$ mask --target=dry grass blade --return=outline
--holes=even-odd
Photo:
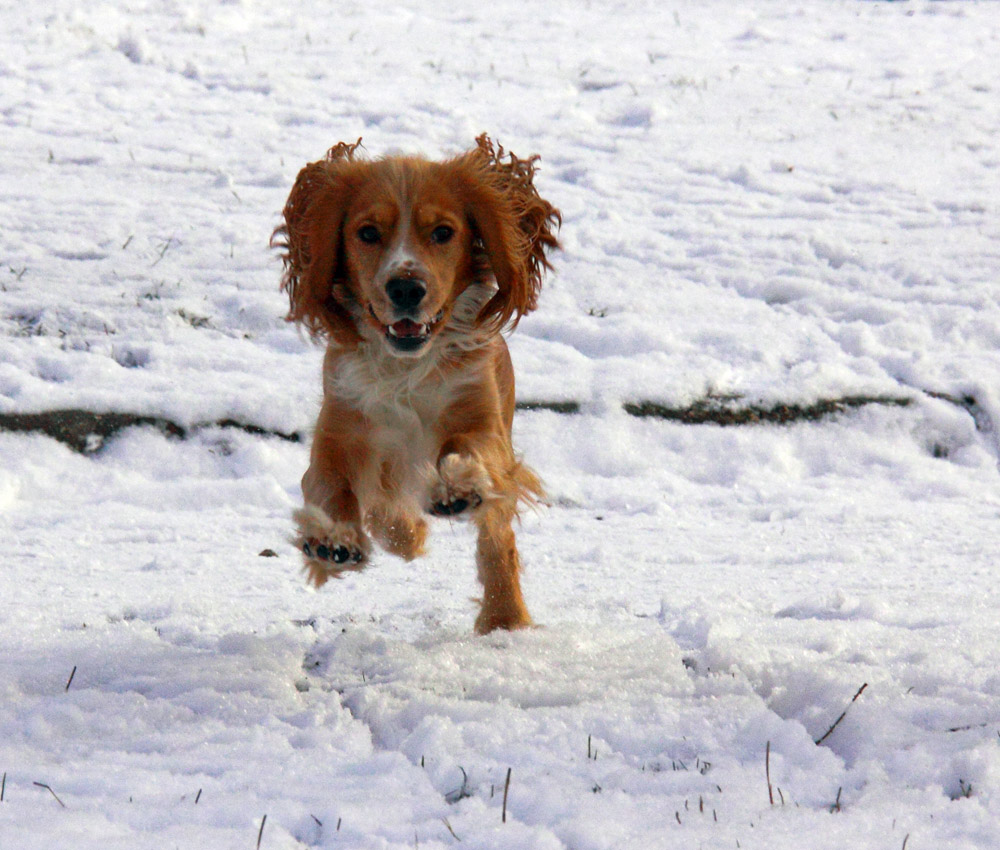
[[[845,717],[850,707],[860,696],[869,685],[865,682],[855,694],[848,705],[827,731],[827,732],[814,742],[818,746],[829,737]]]
[[[502,823],[506,823],[508,794],[510,785],[512,768],[508,768],[504,788],[502,815]]]
[[[454,831],[450,823],[447,818],[442,818],[442,821],[450,834],[454,837],[456,841],[461,842],[461,840]]]
[[[63,802],[49,785],[44,783],[38,782],[32,782],[36,786],[48,790],[61,807],[66,808],[66,806]]]
[[[765,755],[765,766],[766,776],[769,798],[770,805],[774,806],[774,797],[770,774],[770,741],[767,741]]]

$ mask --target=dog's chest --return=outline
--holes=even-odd
[[[378,456],[384,461],[390,461],[394,467],[417,468],[435,461],[441,439],[439,424],[442,412],[449,400],[449,394],[443,388],[435,388],[436,392],[420,395],[407,394],[384,399],[366,410],[371,427],[371,442]]]
[[[443,413],[455,403],[460,391],[474,377],[463,370],[443,372],[435,362],[421,363],[357,356],[341,357],[328,375],[326,392],[362,412],[370,426],[369,443],[381,459],[392,461],[394,466],[416,467],[435,462],[442,438],[440,424]]]

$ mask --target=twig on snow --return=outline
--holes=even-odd
[[[257,850],[260,850],[262,838],[263,833],[267,818],[267,814],[263,815],[263,816],[258,835],[257,840],[256,846]]]
[[[450,823],[447,818],[441,818],[448,831],[455,839],[456,841],[461,842],[461,840],[454,831]]]
[[[472,792],[468,788],[468,777],[466,772],[463,767],[459,766],[459,770],[461,771],[463,778],[461,786],[459,788],[445,794],[445,801],[450,804],[455,804],[462,800],[472,796]]]
[[[32,783],[38,787],[48,790],[57,801],[61,807],[66,808],[66,806],[63,802],[49,785],[44,783],[38,782],[37,781]]]
[[[770,774],[770,741],[768,740],[766,744],[765,759],[765,766],[766,776],[769,798],[770,805],[774,806],[774,797]]]
[[[152,263],[151,267],[155,267],[158,263],[162,261],[167,251],[171,246],[175,237],[171,236],[166,241],[159,252],[157,259]]]
[[[857,700],[867,687],[869,683],[864,683],[855,694],[848,705],[827,731],[827,732],[814,742],[817,745],[819,745],[828,738],[845,717],[847,712],[852,704]]]
[[[835,801],[831,807],[830,810],[831,813],[836,813],[842,811],[840,799],[841,799],[842,787],[839,787]]]
[[[973,730],[979,728],[984,728],[990,725],[990,722],[985,722],[981,723],[952,727],[944,730],[949,733],[953,733]]]
[[[508,768],[504,788],[502,815],[502,823],[506,823],[508,794],[510,785],[512,768]]]
[[[68,692],[72,683],[74,678],[77,671],[77,666],[73,666],[71,673],[65,686],[65,691]]]

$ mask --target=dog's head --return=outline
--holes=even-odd
[[[289,320],[302,322],[314,336],[327,335],[344,345],[377,337],[398,357],[418,357],[430,349],[429,341],[447,327],[458,298],[471,287],[479,288],[472,303],[480,305],[473,324],[495,332],[535,308],[543,270],[550,267],[545,252],[559,246],[553,231],[561,222],[559,211],[539,196],[533,184],[535,157],[522,159],[506,154],[483,134],[472,151],[441,163],[414,157],[389,157],[372,161],[356,156],[360,143],[335,145],[323,160],[308,165],[300,172],[284,209],[284,224],[275,230],[271,244],[285,250],[282,286],[290,300]]]

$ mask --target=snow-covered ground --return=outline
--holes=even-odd
[[[364,137],[367,150],[457,154],[484,130],[519,154],[541,153],[540,191],[564,211],[563,248],[537,311],[511,337],[522,400],[580,401],[581,413],[520,412],[515,423],[517,446],[547,481],[552,504],[522,524],[526,600],[542,629],[477,638],[470,634],[476,589],[468,529],[439,520],[428,559],[409,565],[382,555],[368,571],[312,592],[286,539],[307,445],[204,425],[178,441],[149,428],[128,430],[85,457],[41,435],[0,434],[0,848],[443,848],[943,848],[1000,847],[1000,112],[1000,6],[991,3],[579,2],[474,4],[153,0],[121,6],[56,1],[0,10],[0,415],[77,408],[161,416],[189,428],[221,420],[305,435],[318,408],[320,352],[284,322],[278,263],[266,244],[297,170],[337,141]],[[718,395],[753,404],[807,404],[845,394],[912,399],[786,427],[695,427],[627,416],[621,404],[646,400],[677,406]]]

